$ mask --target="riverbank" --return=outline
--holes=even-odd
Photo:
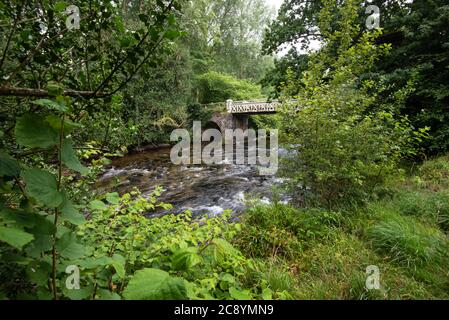
[[[276,291],[288,291],[293,298],[302,299],[449,299],[449,285],[448,272],[449,250],[447,233],[449,229],[449,157],[443,157],[426,162],[407,177],[394,177],[386,189],[383,197],[362,206],[341,208],[333,211],[315,208],[300,209],[281,204],[256,206],[246,211],[241,222],[243,231],[234,239],[234,243],[247,257],[264,262],[264,275],[270,288]],[[366,289],[367,269],[371,272],[378,270],[379,288]],[[370,283],[375,286],[376,274],[371,274]]]

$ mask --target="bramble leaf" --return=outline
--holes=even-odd
[[[186,290],[183,278],[180,278],[171,276],[166,272],[162,270],[150,268],[146,268],[136,272],[129,282],[123,293],[124,297],[128,300],[177,300],[186,298]]]

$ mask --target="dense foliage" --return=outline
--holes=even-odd
[[[154,0],[72,1],[80,12],[79,28],[69,28],[73,20],[66,1],[4,1],[0,7],[0,299],[257,299],[336,298],[345,299],[448,298],[449,161],[446,155],[417,166],[412,162],[428,155],[447,151],[448,60],[448,32],[449,6],[442,0],[411,1],[313,0],[285,0],[275,20],[264,0],[214,1]],[[189,128],[194,120],[208,121],[227,99],[240,100],[278,97],[282,104],[277,115],[254,116],[248,122],[256,128],[279,129],[284,150],[281,163],[282,191],[291,198],[288,204],[273,199],[272,204],[248,203],[248,209],[240,217],[228,210],[217,216],[195,216],[189,211],[160,215],[173,206],[159,201],[163,186],[143,195],[137,190],[122,194],[100,190],[96,183],[110,157],[120,157],[130,149],[167,142],[173,128]],[[365,30],[365,6],[371,2],[381,8],[381,29]],[[365,288],[365,266],[378,265],[384,277],[379,291]],[[320,41],[313,51],[305,51],[315,41]],[[272,55],[289,48],[285,56]]]
[[[203,103],[223,102],[228,99],[239,100],[247,100],[261,97],[260,87],[248,81],[238,79],[230,75],[223,74],[213,71],[201,75],[197,77],[198,100]]]
[[[301,86],[299,94],[294,96],[297,102],[285,106],[283,123],[284,139],[293,145],[288,148],[295,151],[286,160],[285,174],[292,178],[290,184],[300,201],[308,201],[310,197],[331,207],[334,201],[362,198],[373,194],[375,187],[382,186],[385,179],[393,174],[399,160],[412,150],[414,140],[419,140],[425,131],[415,132],[406,119],[396,116],[392,111],[395,107],[385,103],[381,107],[373,108],[376,98],[376,91],[383,90],[380,85],[369,79],[359,83],[360,76],[370,71],[383,54],[389,50],[389,45],[375,45],[374,40],[379,36],[378,32],[365,33],[356,44],[352,44],[352,40],[359,32],[358,21],[354,19],[357,6],[349,2],[340,8],[337,14],[342,17],[341,29],[325,35],[329,46],[310,57],[309,71],[303,74],[299,84],[294,80],[288,86]],[[323,30],[332,19],[333,13],[323,8],[321,24]],[[334,47],[338,49],[339,55],[335,57],[333,53]],[[401,104],[398,97],[394,103]]]
[[[391,44],[391,51],[376,63],[367,75],[361,77],[374,77],[387,88],[378,97],[376,103],[382,105],[384,101],[396,99],[394,92],[407,89],[411,80],[415,83],[413,90],[408,92],[405,103],[398,107],[395,112],[406,115],[415,127],[430,127],[431,139],[424,140],[421,145],[433,154],[447,151],[447,110],[448,100],[447,93],[448,81],[447,68],[449,56],[447,44],[448,25],[448,4],[445,0],[399,1],[389,1],[385,0],[363,1],[354,1],[361,4],[357,9],[357,19],[359,26],[363,26],[368,16],[365,12],[366,5],[377,5],[380,10],[380,26],[383,32],[376,41],[377,44]],[[278,63],[284,70],[288,65],[295,74],[304,70],[298,59],[290,59],[302,48],[307,48],[308,44],[326,43],[327,47],[334,46],[333,55],[338,55],[337,43],[327,44],[325,31],[336,31],[341,23],[341,16],[337,14],[332,15],[332,20],[328,25],[329,30],[323,30],[319,22],[322,8],[329,8],[335,13],[346,1],[335,1],[331,3],[323,1],[285,0],[278,14],[278,18],[271,23],[264,39],[264,50],[269,53],[278,51],[287,46],[293,45],[293,53],[281,58]],[[265,80],[275,84],[275,94],[279,93],[279,85],[286,80],[286,73],[276,75],[276,72]],[[360,29],[351,39],[351,43],[356,43],[363,33]]]

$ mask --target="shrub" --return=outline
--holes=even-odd
[[[251,287],[245,287],[244,282],[248,272],[258,273],[252,260],[245,257],[242,252],[233,247],[230,242],[240,230],[240,224],[231,222],[229,212],[210,218],[206,216],[195,218],[188,212],[177,215],[165,215],[161,217],[149,218],[144,216],[158,207],[169,208],[167,204],[157,202],[160,188],[145,198],[135,191],[120,197],[114,193],[106,195],[106,202],[95,200],[89,204],[93,213],[92,218],[80,227],[79,233],[91,248],[91,259],[87,262],[81,262],[82,269],[86,282],[97,281],[117,289],[113,293],[123,294],[125,298],[140,299],[182,298],[197,299],[243,299],[262,298],[264,292],[274,297],[279,297],[276,290],[271,290],[267,282],[251,283]],[[91,267],[106,259],[117,258],[122,261],[120,270],[109,270],[107,265],[103,271]],[[141,282],[146,283],[146,287],[154,284],[151,290],[143,290]],[[129,280],[129,287],[123,288]],[[139,292],[145,294],[140,297]]]
[[[433,189],[439,189],[442,187],[449,187],[449,159],[446,155],[446,157],[441,157],[434,159],[426,161],[419,167],[418,172],[420,178],[424,186]]]
[[[245,80],[238,79],[231,75],[221,73],[213,71],[198,76],[197,81],[197,91],[199,95],[198,100],[201,103],[225,102],[228,99],[238,100],[258,98],[262,97],[260,86]]]
[[[209,109],[204,108],[201,104],[196,103],[192,103],[187,106],[188,120],[188,125],[189,127],[193,126],[193,121],[201,121],[203,125],[207,123],[207,121],[209,121],[211,117],[213,112]]]
[[[279,128],[280,122],[280,118],[279,114],[271,114],[269,115],[254,115],[250,116],[249,121],[250,126],[257,129],[275,129]]]
[[[285,158],[281,171],[283,175],[289,178],[289,186],[297,201],[307,205],[314,204],[325,205],[330,208],[341,203],[359,202],[372,197],[378,188],[382,186],[387,179],[398,172],[397,165],[401,158],[413,152],[412,143],[419,139],[425,134],[425,130],[415,131],[406,118],[399,118],[395,116],[391,106],[384,106],[380,109],[374,109],[375,93],[379,85],[370,80],[360,82],[357,74],[362,71],[368,72],[372,62],[385,51],[385,47],[373,45],[373,35],[365,34],[358,43],[349,48],[341,54],[332,66],[323,65],[322,60],[327,58],[326,51],[318,52],[311,61],[310,71],[305,73],[300,83],[290,83],[286,88],[287,92],[291,86],[305,85],[299,92],[294,103],[286,103],[282,109],[282,122],[283,138],[290,155]],[[329,68],[325,79],[321,75]],[[360,64],[366,58],[367,63]]]

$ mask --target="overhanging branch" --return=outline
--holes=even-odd
[[[0,96],[10,96],[33,97],[47,97],[51,96],[48,90],[29,88],[21,88],[5,86],[1,86],[0,89]],[[68,90],[64,90],[64,95],[67,96],[78,98],[90,99],[103,98],[109,96],[109,94],[100,92],[95,93],[94,91],[86,91]]]

